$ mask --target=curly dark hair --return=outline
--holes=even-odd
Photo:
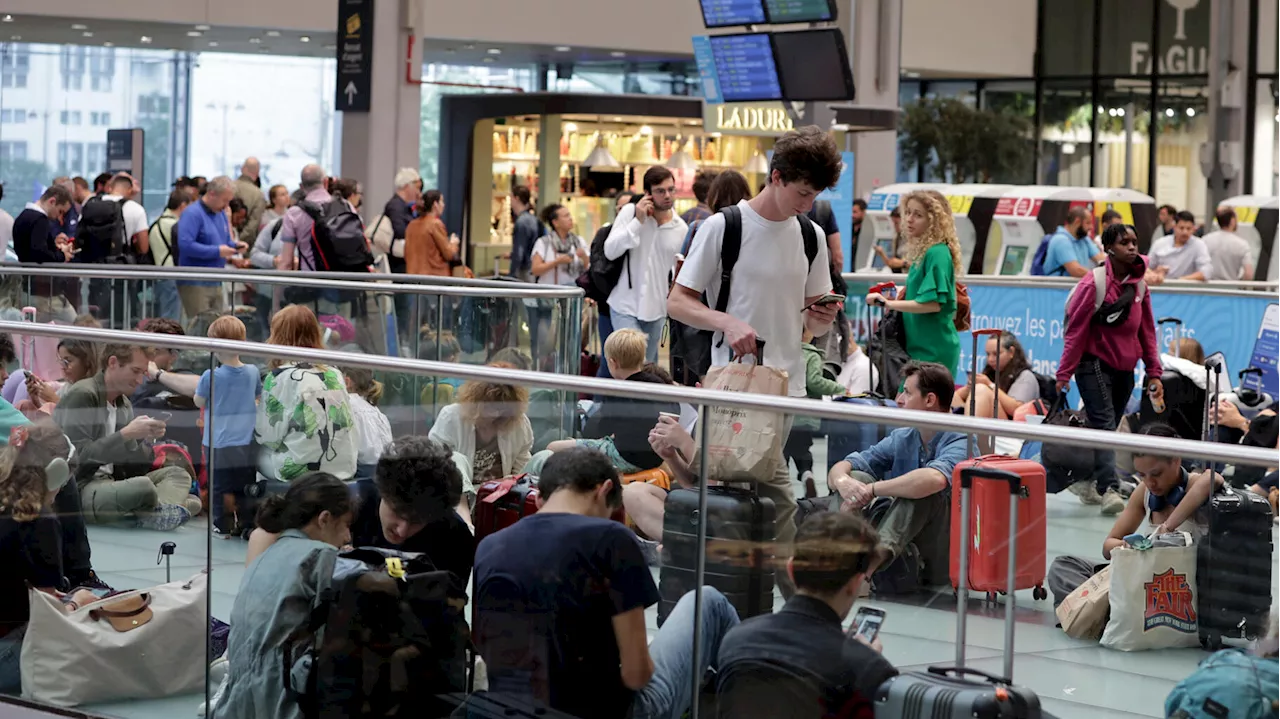
[[[788,184],[802,180],[813,189],[819,191],[834,187],[841,173],[841,155],[833,139],[818,126],[810,125],[786,133],[776,142],[770,168],[770,176],[774,170],[779,172],[783,183]]]
[[[6,333],[0,333],[0,362],[7,365],[18,361],[15,345],[10,335]]]
[[[442,443],[424,436],[405,436],[395,440],[386,447],[376,466],[374,481],[383,501],[387,502],[395,513],[413,522],[426,524],[443,518],[459,504],[462,496],[462,476],[454,462],[449,448]]]
[[[180,323],[172,319],[164,317],[154,317],[143,320],[140,324],[137,331],[161,334],[176,335],[186,335]]]

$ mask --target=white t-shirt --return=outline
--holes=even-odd
[[[12,231],[14,222],[14,218],[4,210],[0,210],[0,243],[3,243],[6,253],[6,261],[18,262],[16,254],[13,248],[13,236]],[[11,259],[8,255],[12,255]]]
[[[1212,274],[1206,278],[1210,280],[1233,281],[1240,280],[1245,266],[1253,267],[1254,263],[1253,252],[1248,241],[1231,232],[1220,230],[1205,235],[1202,239],[1208,250],[1212,263]]]
[[[747,322],[765,342],[764,365],[786,370],[789,376],[789,396],[805,397],[805,365],[801,348],[804,302],[805,298],[824,294],[832,290],[825,233],[814,223],[819,252],[808,267],[800,224],[794,217],[777,223],[764,219],[744,200],[738,204],[742,215],[742,235],[740,256],[732,272],[727,314]],[[724,216],[717,212],[701,224],[676,282],[698,293],[706,292],[710,306],[715,306],[720,284],[720,258],[724,233]],[[731,350],[717,332],[712,349],[712,365],[717,366],[728,364]]]
[[[686,223],[674,213],[668,222],[659,226],[651,216],[642,223],[635,219],[635,204],[627,204],[617,215],[604,245],[605,256],[615,260],[629,250],[630,277],[625,265],[618,282],[608,298],[610,310],[622,313],[646,322],[661,320],[666,316],[666,300],[669,287],[668,282],[687,229]]]
[[[117,406],[109,400],[106,404],[106,413],[107,418],[105,426],[105,432],[104,436],[112,434],[116,432],[117,412]],[[107,464],[101,466],[96,473],[113,474],[114,464]]]
[[[553,271],[543,275],[533,277],[533,282],[541,284],[574,285],[578,277],[586,268],[586,263],[575,255],[575,261],[569,265],[558,265]],[[557,258],[554,244],[549,236],[543,236],[536,241],[533,250],[533,255],[539,257],[545,262],[554,262]],[[585,240],[575,235],[571,235],[569,239],[575,240],[575,250],[580,249],[584,252],[589,252],[589,247]]]
[[[858,395],[870,393],[873,385],[878,386],[879,378],[879,371],[857,344],[851,342],[850,354],[843,364],[841,373],[837,381],[844,386],[851,395]]]
[[[137,234],[148,230],[149,224],[146,212],[142,205],[132,200],[125,200],[123,206],[123,215],[125,227],[126,238],[130,240]],[[123,197],[116,195],[104,195],[103,199],[117,202],[122,201]]]

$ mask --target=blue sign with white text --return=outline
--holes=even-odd
[[[1267,393],[1274,397],[1280,396],[1280,378],[1277,371],[1277,360],[1280,355],[1280,305],[1273,303],[1267,306],[1262,320],[1258,328],[1248,367],[1254,367],[1262,370],[1262,376],[1251,374],[1246,376],[1241,383],[1243,387]]]
[[[695,59],[699,73],[704,100],[710,104],[723,104],[723,99],[719,87],[714,57],[711,46],[710,38],[706,36],[693,36],[692,41]]]

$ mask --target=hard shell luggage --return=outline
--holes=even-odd
[[[1208,504],[1208,530],[1197,546],[1197,606],[1199,634],[1202,647],[1212,650],[1222,647],[1222,638],[1251,639],[1264,636],[1272,601],[1274,569],[1272,532],[1273,516],[1268,500],[1250,491],[1224,487],[1222,491],[1213,495]]]
[[[1042,719],[1043,715],[1038,697],[1032,690],[1012,684],[1015,618],[1015,572],[1009,572],[1005,586],[1007,590],[1003,677],[965,667],[970,541],[958,542],[960,548],[957,606],[956,667],[931,666],[925,672],[906,672],[888,680],[876,691],[875,716],[880,719]],[[961,507],[960,522],[953,522],[953,526],[969,526],[972,506],[970,493],[975,479],[989,481],[1007,491],[1010,533],[1007,539],[1008,553],[1006,567],[1016,567],[1018,543],[1012,530],[1017,524],[1023,486],[1021,475],[994,466],[980,464],[957,469],[957,480],[960,486]]]
[[[959,586],[961,549],[967,545],[972,545],[968,576],[968,589],[993,595],[1007,588],[1008,559],[1003,538],[1010,535],[1017,543],[1018,560],[1015,589],[1032,589],[1035,600],[1045,599],[1049,594],[1044,587],[1046,572],[1046,475],[1044,467],[1038,462],[999,455],[987,455],[959,463],[954,470],[953,483],[957,483],[964,472],[977,468],[1014,473],[1020,478],[1016,532],[1011,525],[1010,502],[1004,488],[994,483],[978,483],[972,493],[974,510],[966,527],[961,522],[961,496],[952,492],[950,575],[953,588]]]
[[[514,524],[523,517],[537,512],[539,505],[538,490],[535,483],[528,475],[523,474],[518,476],[484,482],[477,490],[473,518],[477,543],[485,537]]]
[[[776,512],[772,499],[759,497],[753,490],[730,486],[708,487],[706,512],[707,540],[703,585],[718,588],[733,605],[742,619],[772,611],[774,586],[773,563]],[[668,494],[665,507],[659,592],[658,623],[664,622],[682,596],[695,588],[697,553],[704,548],[698,544],[699,492],[679,487]]]

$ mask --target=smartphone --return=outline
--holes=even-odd
[[[822,305],[822,306],[840,303],[845,301],[846,297],[842,295],[834,293],[830,293],[821,297],[812,304],[817,305]]]
[[[884,610],[873,607],[863,606],[857,611],[849,631],[849,637],[859,637],[869,643],[874,642],[885,620],[886,614]]]

